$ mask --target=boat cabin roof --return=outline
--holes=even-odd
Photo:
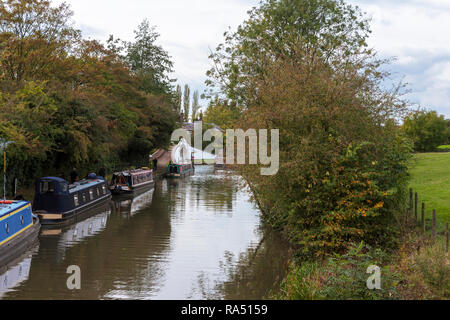
[[[53,183],[51,193],[55,192],[57,194],[65,194],[69,191],[69,194],[73,193],[101,184],[105,183],[105,180],[99,178],[82,180],[70,185],[66,180],[60,178],[54,177],[46,177],[38,180],[37,190],[42,193],[42,189],[39,189],[39,184],[48,182],[49,183]]]
[[[114,173],[115,176],[121,175],[126,176],[133,176],[142,174],[151,173],[154,171],[150,169],[145,170],[143,169],[134,169],[136,170],[131,170],[120,172]]]
[[[88,188],[104,183],[106,181],[99,179],[94,179],[92,180],[83,180],[75,183],[69,186],[69,193],[74,193],[85,189]]]
[[[30,202],[24,201],[7,201],[7,204],[3,203],[2,204],[3,200],[0,200],[0,218],[8,214],[17,210],[30,204]]]

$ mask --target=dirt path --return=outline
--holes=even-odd
[[[159,150],[154,154],[155,156],[158,161],[158,166],[157,171],[160,172],[165,172],[167,168],[167,166],[171,159],[171,152],[173,148],[174,147],[170,147],[169,150]]]

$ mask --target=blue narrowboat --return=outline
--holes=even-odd
[[[8,263],[36,243],[40,227],[39,219],[32,214],[32,210],[31,203],[26,201],[10,201],[0,200],[0,267]]]
[[[94,174],[90,174],[88,179],[70,184],[64,179],[53,177],[45,177],[37,181],[36,186],[35,196],[33,204],[33,211],[39,216],[40,220],[43,225],[56,225],[65,223],[72,220],[79,215],[106,203],[111,199],[111,193],[108,188],[106,182],[103,177],[98,177]]]

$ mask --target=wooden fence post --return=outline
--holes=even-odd
[[[412,212],[413,209],[413,190],[414,189],[410,188],[410,207],[409,207]]]
[[[421,219],[422,223],[422,230],[425,234],[425,203],[422,203],[422,221]]]
[[[446,223],[446,250],[447,254],[449,250],[449,236],[448,223]]]
[[[433,209],[432,226],[432,239],[435,240],[436,234],[436,211],[437,210]]]
[[[416,191],[415,196],[415,204],[414,208],[415,218],[416,223],[418,220],[418,194]]]

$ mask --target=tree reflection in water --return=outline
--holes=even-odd
[[[220,263],[220,267],[225,279],[222,281],[212,281],[206,273],[201,273],[198,277],[198,281],[197,285],[193,290],[191,296],[200,295],[203,299],[246,300],[269,298],[271,292],[275,291],[286,274],[288,267],[289,256],[290,254],[287,243],[274,233],[267,232],[266,236],[256,245],[248,248],[246,252],[241,253],[236,259],[235,255],[230,252],[225,252],[224,258]]]

